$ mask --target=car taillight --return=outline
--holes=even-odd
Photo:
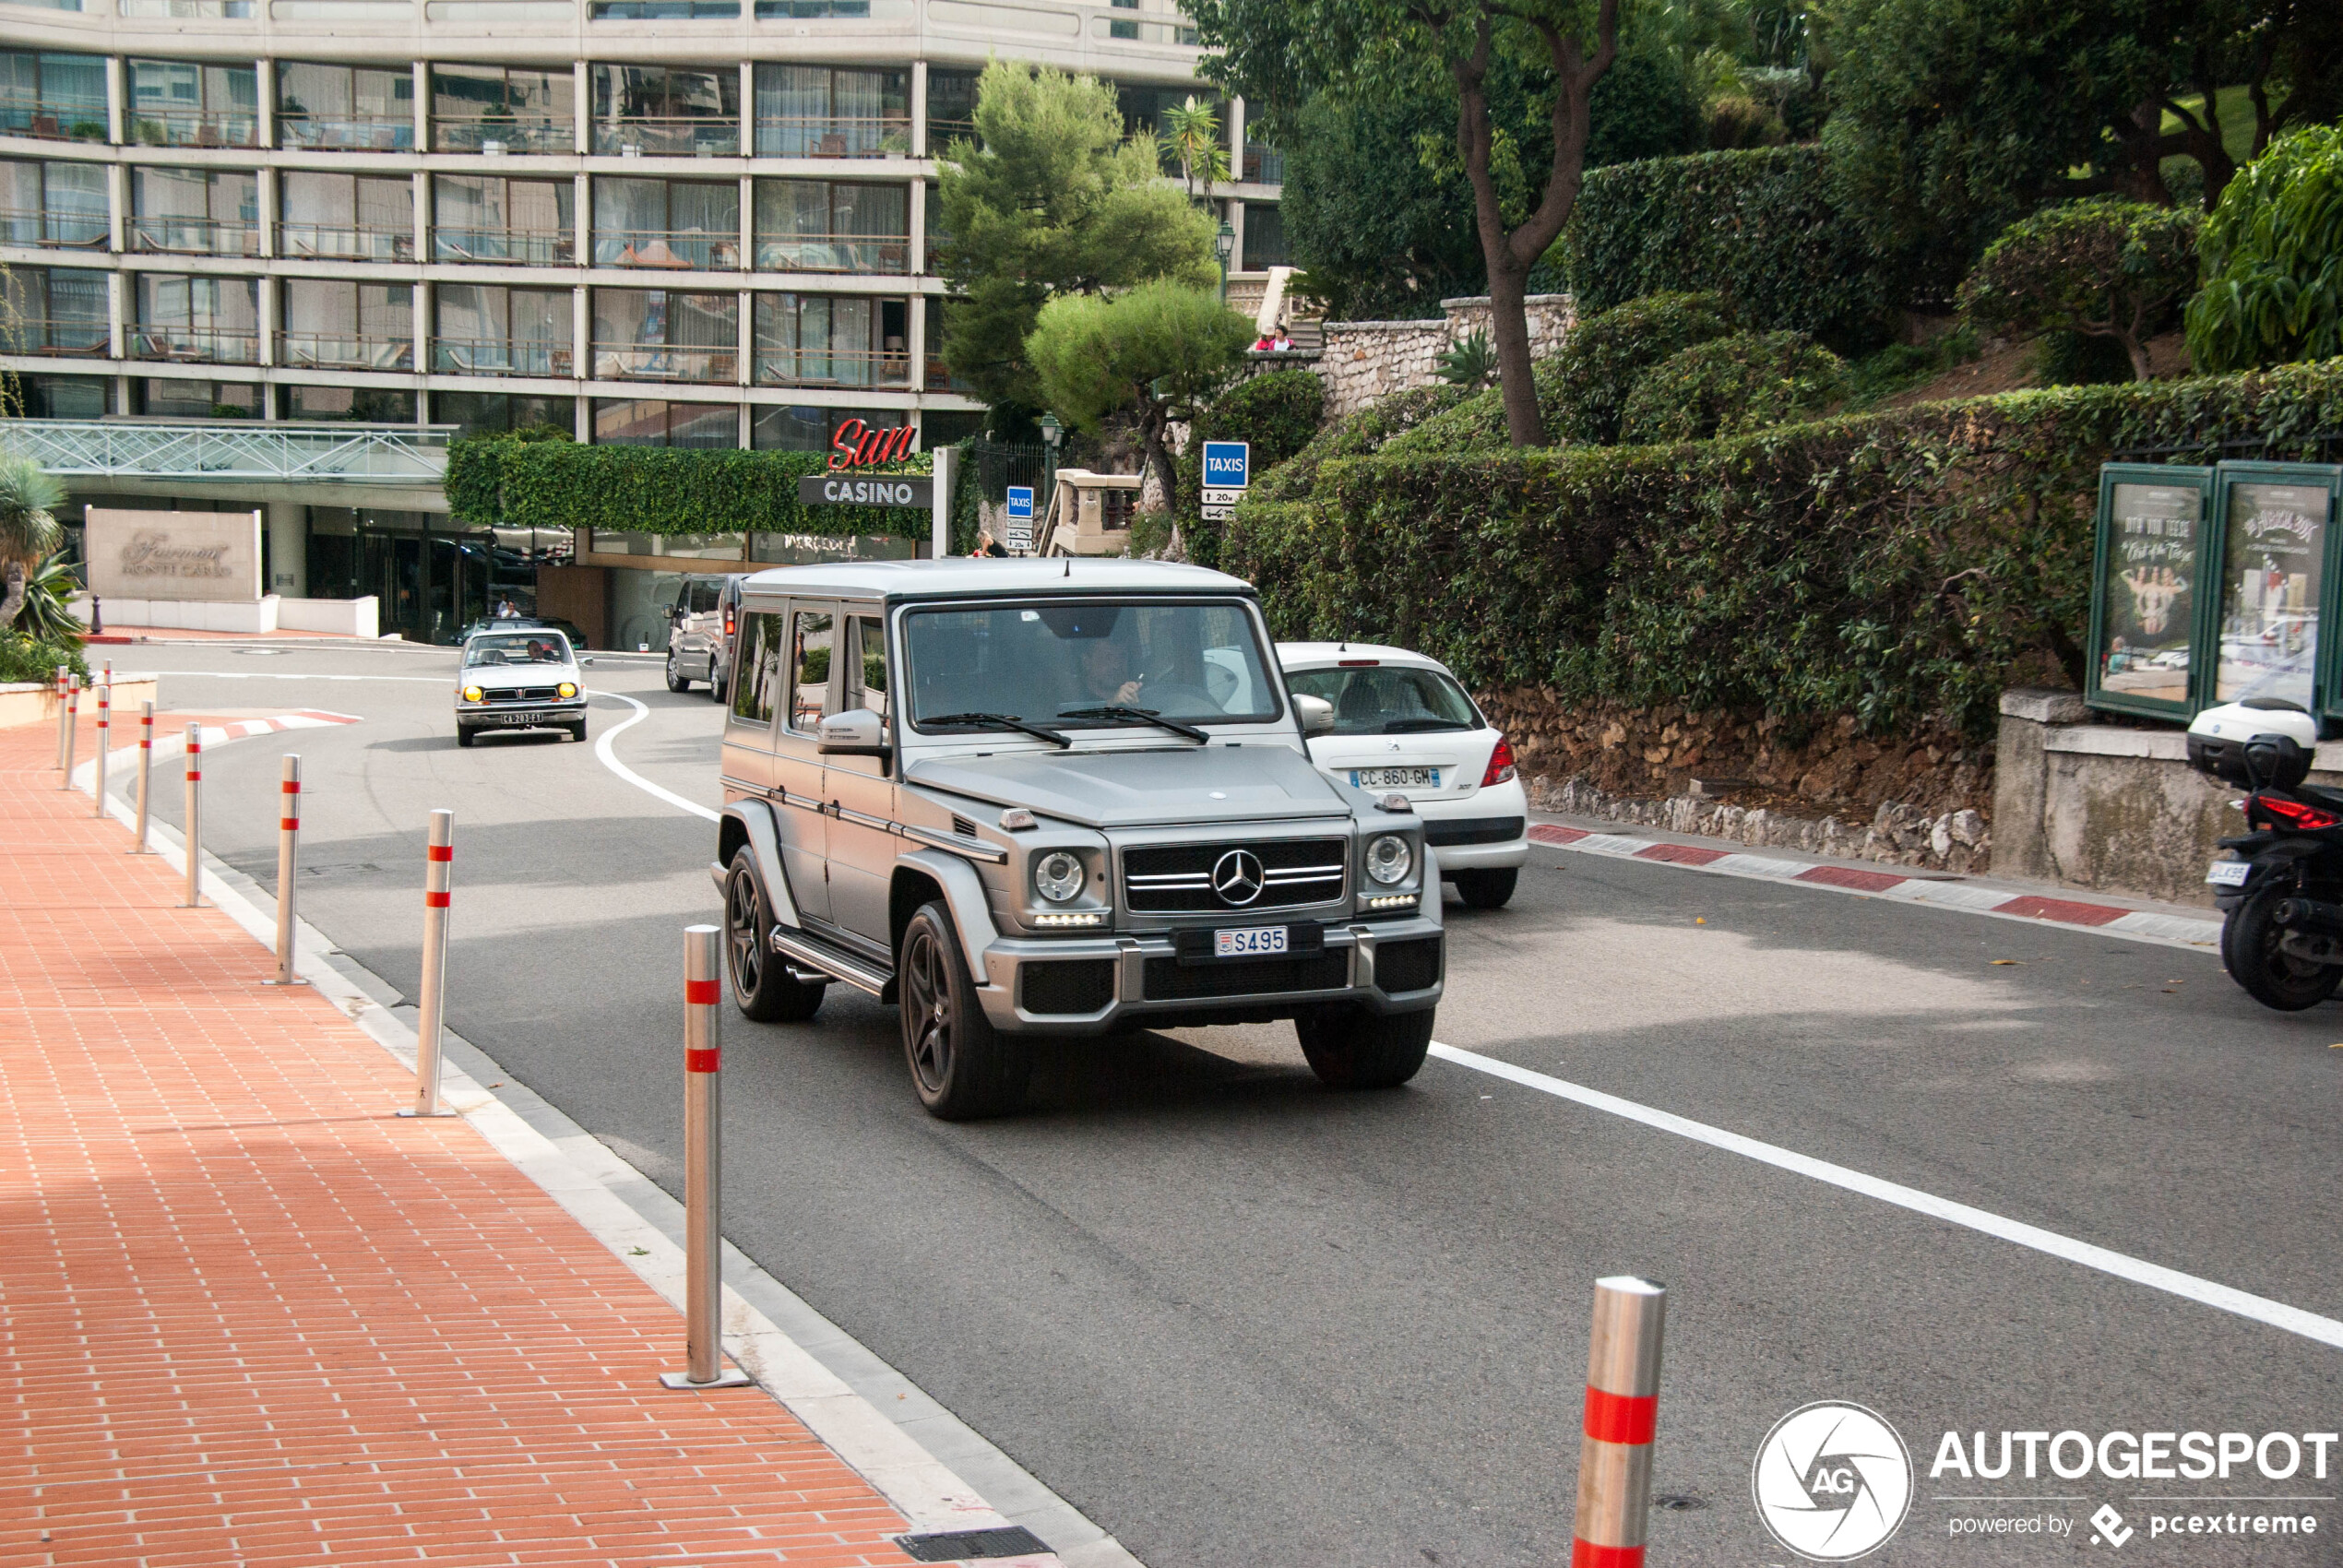
[[[1516,762],[1508,742],[1501,733],[1496,742],[1480,787],[1486,788],[1511,780],[1516,777]]]
[[[2258,804],[2271,814],[2299,829],[2309,830],[2327,828],[2343,823],[2343,818],[2335,814],[2279,796],[2264,795],[2257,797]]]
[[[734,619],[732,611],[728,608],[724,613],[723,627],[723,633],[728,638],[734,634]]]

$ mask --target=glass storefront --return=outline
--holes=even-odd
[[[377,597],[380,631],[420,642],[452,644],[468,623],[485,615],[492,604],[491,583],[495,566],[493,537],[482,531],[456,530],[446,514],[312,506],[309,510],[308,568],[310,594],[320,598]]]

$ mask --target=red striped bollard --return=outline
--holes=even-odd
[[[400,1115],[428,1117],[457,1114],[441,1104],[440,1088],[447,927],[452,900],[452,810],[433,810],[428,835],[422,960],[418,1003],[417,1087],[414,1106]]]
[[[1623,1275],[1597,1280],[1572,1558],[1573,1568],[1641,1568],[1645,1555],[1665,1304],[1664,1287]]]
[[[54,671],[54,695],[59,724],[57,740],[56,765],[60,769],[66,769],[67,739],[69,732],[68,702],[71,676],[68,665],[57,665]]]
[[[276,943],[279,973],[268,983],[287,986],[305,983],[294,971],[294,934],[296,927],[296,877],[301,802],[301,758],[296,753],[283,755],[281,771]]]
[[[193,909],[200,906],[200,828],[201,725],[190,722],[184,731],[185,779],[184,811],[185,892],[183,907]]]
[[[685,1301],[687,1368],[661,1375],[662,1385],[672,1389],[703,1389],[744,1385],[751,1381],[743,1372],[724,1369],[721,1346],[720,1099],[721,933],[716,926],[688,926],[684,932],[684,993],[686,1277]]]
[[[65,699],[64,724],[61,789],[70,790],[77,746],[77,724],[80,682],[77,676],[69,675]]]
[[[136,838],[131,854],[151,853],[149,841],[154,708],[152,701],[142,702],[138,752],[139,768],[137,793],[137,825]]]
[[[94,761],[93,815],[101,818],[105,815],[107,804],[107,778],[110,739],[111,671],[110,664],[98,689],[96,752]]]

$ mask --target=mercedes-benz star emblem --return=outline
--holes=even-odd
[[[1246,905],[1258,897],[1265,885],[1264,871],[1257,858],[1248,851],[1237,849],[1223,854],[1215,864],[1211,876],[1211,885],[1224,903],[1232,906]]]

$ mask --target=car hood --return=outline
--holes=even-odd
[[[490,665],[464,670],[457,683],[458,687],[476,685],[485,690],[500,690],[522,687],[555,686],[564,682],[581,683],[578,670],[574,665]]]
[[[1351,809],[1345,794],[1302,754],[1285,746],[1219,746],[1181,750],[1118,750],[1018,753],[924,759],[907,768],[906,782],[1008,806],[1024,806],[1039,814],[1102,828],[1173,824],[1350,816]]]

